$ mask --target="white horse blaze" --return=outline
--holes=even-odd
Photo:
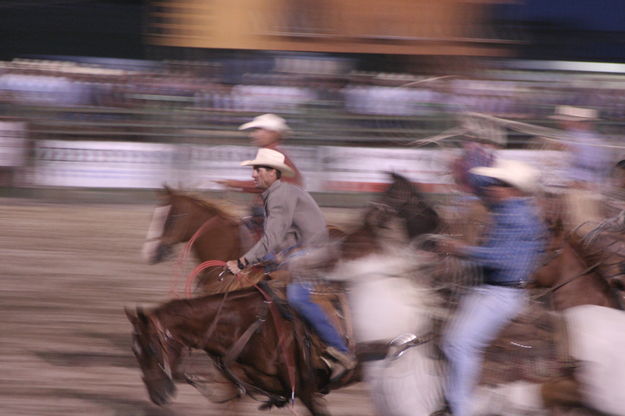
[[[146,240],[142,248],[142,258],[147,262],[151,261],[151,259],[155,257],[157,248],[158,248],[159,244],[158,238],[162,236],[164,230],[165,222],[171,209],[171,205],[155,207],[151,222],[146,236]]]

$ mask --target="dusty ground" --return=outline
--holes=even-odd
[[[161,408],[150,403],[130,347],[130,326],[123,312],[123,306],[152,305],[167,300],[173,269],[173,262],[152,266],[143,264],[139,254],[152,212],[152,205],[79,205],[38,203],[32,200],[0,199],[0,252],[2,256],[0,263],[0,415],[63,415],[126,416],[221,415],[229,412],[239,415],[292,415],[290,410],[257,411],[258,402],[246,401],[233,407],[212,404],[191,387],[181,385],[174,404]],[[363,384],[327,395],[328,406],[334,416],[373,415]],[[326,210],[329,220],[336,224],[344,224],[354,218],[356,211]]]

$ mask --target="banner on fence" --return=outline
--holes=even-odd
[[[219,190],[225,188],[219,182],[226,179],[239,180],[251,180],[251,168],[240,166],[240,162],[254,157],[257,148],[249,146],[230,146],[174,145],[149,143],[40,141],[35,146],[33,170],[29,182],[36,186],[59,186],[109,188],[157,188],[166,183],[175,187],[203,190]],[[386,172],[396,172],[424,185],[431,191],[445,192],[452,183],[449,168],[450,163],[458,154],[457,150],[377,148],[324,146],[316,147],[304,146],[285,146],[285,152],[293,159],[303,175],[307,190],[314,192],[379,192],[390,179]],[[564,179],[565,153],[556,151],[502,150],[499,157],[525,161],[540,169],[545,183],[550,186],[562,186]]]
[[[174,145],[148,143],[120,142],[69,141],[40,141],[35,144],[33,167],[30,171],[29,183],[36,186],[107,188],[157,188],[171,180],[175,173],[172,169],[176,150]]]

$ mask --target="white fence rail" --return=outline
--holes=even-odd
[[[36,141],[30,167],[25,172],[22,184],[37,187],[140,188],[157,188],[166,183],[172,185],[201,190],[219,190],[224,188],[217,181],[225,179],[243,180],[250,179],[251,171],[249,167],[241,167],[239,163],[254,156],[255,148],[247,146],[218,146],[184,145],[125,142],[59,141]],[[442,190],[452,183],[448,166],[458,152],[454,150],[438,150],[407,148],[381,148],[318,146],[285,146],[285,150],[303,173],[306,187],[311,192],[370,192],[378,190],[389,180],[385,172],[392,171],[402,174],[417,182],[431,185],[430,190]],[[556,151],[502,150],[502,157],[526,161],[538,167],[543,173],[543,182],[549,186],[561,186],[564,178],[563,170],[566,163],[565,153]]]

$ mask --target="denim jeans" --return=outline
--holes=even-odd
[[[327,316],[324,310],[318,305],[312,301],[311,296],[312,284],[304,282],[297,282],[290,284],[287,288],[287,298],[289,302],[306,320],[317,332],[317,333],[325,343],[343,352],[347,352],[348,348],[345,342],[341,336]]]
[[[447,357],[449,364],[448,378],[445,390],[445,394],[454,416],[466,416],[470,414],[471,394],[477,382],[480,373],[484,350],[508,322],[521,312],[526,303],[526,292],[522,289],[489,285],[482,285],[475,288],[463,298],[455,318],[445,332],[442,347]]]

